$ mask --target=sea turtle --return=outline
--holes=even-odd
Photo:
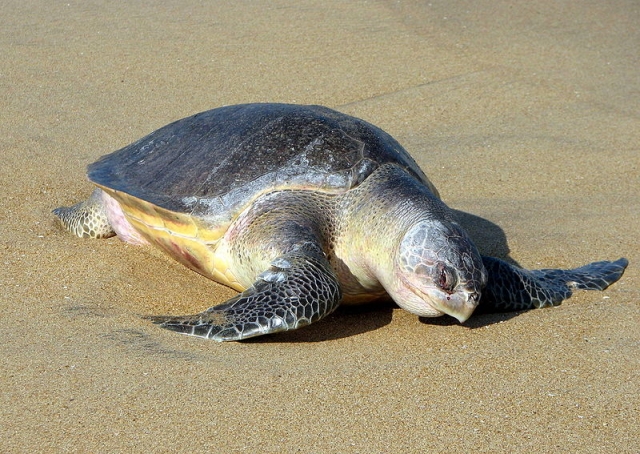
[[[155,317],[154,321],[172,330],[221,341],[234,340],[299,328],[327,316],[341,304],[359,303],[389,296],[401,307],[419,316],[432,317],[447,314],[464,323],[480,303],[484,311],[511,311],[556,305],[570,296],[573,288],[602,290],[621,277],[628,260],[602,261],[571,270],[524,270],[499,259],[482,256],[439,197],[438,192],[410,155],[388,134],[367,122],[324,107],[281,104],[247,104],[217,108],[172,123],[120,150],[105,156],[88,166],[88,177],[97,187],[86,202],[53,210],[65,226],[79,237],[108,237],[116,234],[126,242],[152,244],[186,266],[241,293],[228,301],[193,316]]]

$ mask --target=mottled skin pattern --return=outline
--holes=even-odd
[[[478,309],[482,312],[502,312],[523,310],[558,305],[564,300],[570,297],[573,289],[590,290],[602,290],[620,278],[628,263],[626,259],[622,258],[612,262],[607,261],[595,262],[588,265],[570,270],[547,269],[535,270],[526,270],[515,267],[499,259],[483,256],[483,263],[493,283],[485,288],[482,297],[482,304]]]
[[[295,246],[275,260],[267,270],[260,274],[253,285],[242,293],[223,304],[215,306],[200,314],[178,318],[166,317],[156,318],[166,327],[182,333],[203,337],[218,341],[235,340],[276,332],[295,329],[308,325],[333,312],[339,305],[341,298],[341,291],[338,281],[322,251],[313,243],[303,243]]]
[[[369,123],[322,107],[273,104],[251,104],[214,109],[171,124],[89,166],[89,177],[99,187],[86,202],[53,211],[67,228],[80,237],[102,238],[116,234],[127,242],[154,245],[193,270],[238,290],[239,295],[202,313],[183,317],[151,317],[166,328],[219,341],[236,340],[303,327],[326,316],[342,304],[361,303],[387,296],[412,313],[430,317],[448,314],[463,322],[477,309],[486,312],[519,310],[556,305],[571,295],[572,289],[603,289],[620,278],[628,261],[594,263],[572,270],[523,270],[496,258],[482,257],[422,171],[393,138]]]
[[[116,233],[109,222],[105,205],[102,202],[102,194],[100,190],[95,190],[87,200],[70,207],[60,207],[53,210],[53,213],[59,217],[65,226],[73,233],[77,236],[83,238],[107,238],[115,235]]]

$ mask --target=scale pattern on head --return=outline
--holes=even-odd
[[[478,304],[481,292],[487,281],[486,273],[480,255],[475,246],[463,230],[453,221],[429,219],[419,222],[409,229],[400,246],[399,257],[400,276],[412,291],[424,299],[431,309],[454,316],[462,321],[469,317]],[[427,310],[422,314],[415,310],[411,311],[420,315],[435,315]]]

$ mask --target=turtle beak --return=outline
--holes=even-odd
[[[411,307],[409,307],[405,304],[399,304],[404,308],[420,316],[432,317],[446,314],[455,318],[461,323],[464,323],[472,314],[478,305],[480,298],[480,292],[464,289],[460,289],[451,295],[440,290],[428,289],[425,293],[416,288],[411,288],[412,293],[419,297],[423,304]],[[424,302],[430,309],[424,310]]]
[[[473,291],[463,291],[449,296],[445,304],[439,305],[438,309],[447,314],[457,319],[460,323],[464,323],[472,314],[478,305],[480,298],[480,293]]]

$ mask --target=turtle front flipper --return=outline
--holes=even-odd
[[[192,316],[164,317],[150,317],[155,323],[159,323],[162,327],[190,335],[202,337],[218,341],[234,341],[267,334],[296,329],[310,324],[328,315],[338,307],[341,299],[341,291],[337,279],[324,254],[313,247],[304,246],[275,259],[268,270],[259,275],[253,286],[224,303]]]
[[[483,291],[477,311],[486,313],[518,311],[559,305],[562,301],[571,297],[573,289],[598,290],[603,290],[616,281],[621,277],[628,263],[624,257],[612,262],[608,261],[595,262],[578,268],[569,270],[553,269],[527,270],[513,266],[499,259],[482,256],[483,262],[488,274],[488,282]]]

